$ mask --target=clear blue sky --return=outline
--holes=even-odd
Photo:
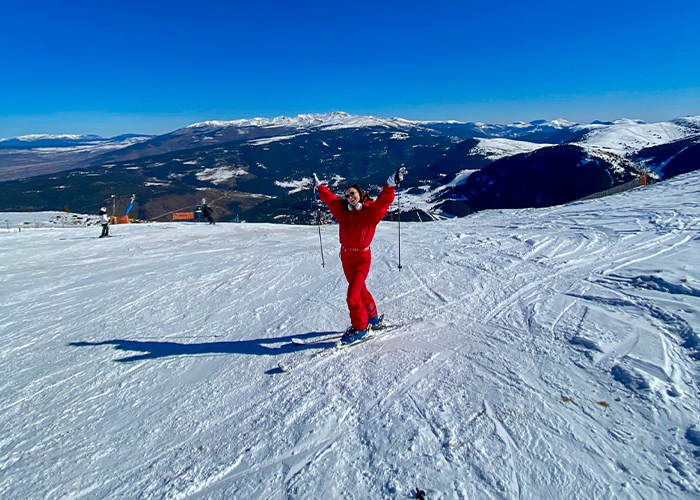
[[[124,133],[164,133],[197,121],[279,116],[340,110],[355,114],[437,120],[449,119],[500,123],[560,118],[583,122],[627,117],[657,122],[685,115],[700,115],[700,0],[591,0],[569,2],[560,0],[406,1],[220,1],[201,0],[184,2],[39,0],[5,3],[0,15],[0,138],[35,133],[93,133],[107,137]]]

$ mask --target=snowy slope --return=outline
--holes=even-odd
[[[496,138],[494,139],[475,139],[480,143],[474,149],[472,154],[482,154],[487,158],[494,161],[498,159],[524,153],[528,153],[544,147],[550,147],[554,145],[550,144],[544,144],[513,140],[509,139]]]
[[[623,154],[633,153],[648,147],[664,144],[696,135],[700,135],[700,117],[688,117],[667,122],[647,123],[636,120],[617,120],[611,125],[597,128],[588,133],[576,143],[586,146],[593,146],[610,150]]]
[[[700,496],[700,395],[698,361],[700,325],[700,174],[696,173],[613,197],[541,210],[487,211],[466,218],[430,223],[402,224],[402,271],[397,270],[397,226],[381,222],[373,246],[374,261],[368,284],[383,314],[404,326],[358,346],[335,352],[326,333],[346,327],[345,283],[338,257],[337,226],[322,227],[326,266],[322,269],[317,228],[307,226],[162,224],[113,226],[114,238],[99,240],[95,227],[0,232],[0,330],[3,344],[0,367],[0,498],[293,499],[389,499],[414,497],[414,487],[426,490],[428,499],[691,499]],[[294,345],[292,338],[320,341],[312,345]],[[292,368],[281,373],[279,362]]]

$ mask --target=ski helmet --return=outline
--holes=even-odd
[[[100,213],[106,213],[107,211],[108,210],[104,207],[103,206],[100,210]]]

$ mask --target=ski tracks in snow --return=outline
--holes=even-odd
[[[112,240],[110,258],[95,258],[98,241],[67,241],[56,251],[47,235],[37,235],[36,257],[20,260],[21,252],[9,252],[7,302],[5,319],[2,396],[12,395],[0,422],[14,432],[2,441],[3,497],[62,497],[307,499],[318,498],[407,498],[418,485],[433,499],[638,499],[695,498],[700,491],[694,429],[699,412],[697,313],[700,287],[692,273],[698,249],[697,217],[652,200],[629,207],[609,199],[541,210],[495,211],[433,224],[406,224],[402,246],[403,271],[396,270],[395,225],[381,223],[373,247],[373,268],[367,283],[382,313],[405,326],[341,352],[322,351],[323,345],[292,345],[292,337],[313,339],[346,326],[345,281],[337,254],[337,226],[323,227],[326,268],[317,261],[318,232],[309,228],[263,225],[125,227],[130,236]],[[166,355],[118,363],[126,349],[149,343]],[[279,361],[299,362],[289,374],[271,370]]]
[[[507,429],[506,429],[501,421],[495,415],[488,402],[484,402],[485,413],[495,426],[496,433],[506,446],[509,457],[509,461],[511,473],[509,493],[507,498],[521,498],[520,484],[517,475],[518,464],[515,459],[518,448]]]

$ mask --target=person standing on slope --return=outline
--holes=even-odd
[[[366,192],[358,185],[352,185],[345,190],[343,199],[337,196],[314,175],[315,186],[318,190],[319,197],[327,206],[339,224],[339,237],[341,245],[340,255],[344,273],[348,282],[347,301],[352,326],[341,338],[342,343],[352,343],[364,337],[369,327],[378,326],[380,322],[375,302],[365,285],[371,263],[371,254],[370,245],[379,221],[383,218],[394,199],[396,184],[402,181],[405,169],[399,168],[396,173],[390,176],[376,200],[372,200]]]
[[[102,226],[102,232],[99,238],[108,237],[109,235],[109,219],[107,215],[107,211],[105,207],[102,207],[99,212],[100,219],[100,223]]]
[[[202,208],[201,206],[202,213],[207,220],[208,220],[209,224],[215,224],[214,220],[213,219],[213,212],[211,208],[207,205],[206,200],[207,199],[202,199]]]

